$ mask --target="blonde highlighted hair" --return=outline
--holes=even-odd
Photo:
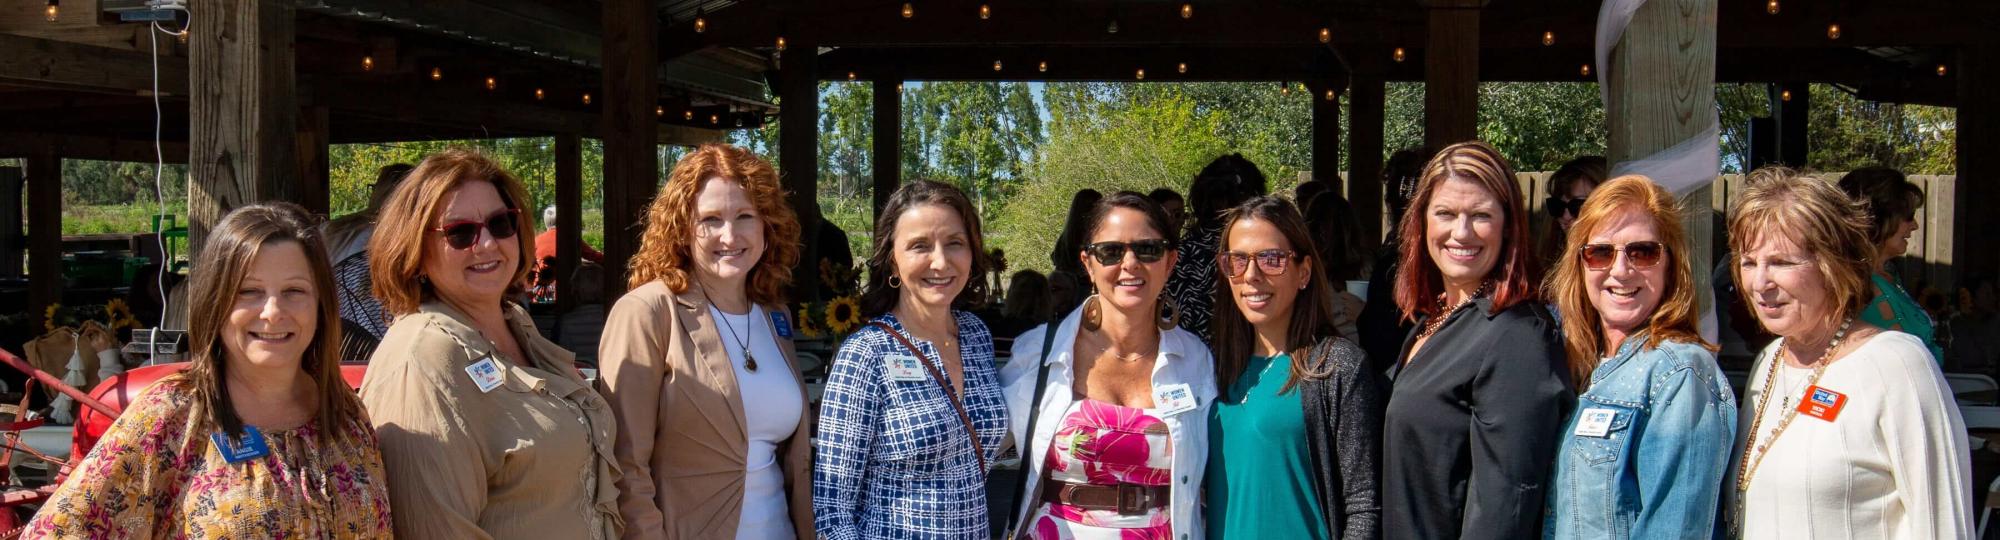
[[[397,316],[413,313],[436,294],[433,287],[423,275],[424,262],[440,244],[431,240],[442,238],[436,229],[450,192],[469,182],[489,182],[495,187],[507,208],[516,211],[516,235],[510,241],[517,243],[519,250],[508,296],[518,295],[535,265],[533,235],[536,230],[533,213],[525,210],[526,193],[520,181],[489,157],[475,150],[455,147],[428,156],[406,176],[384,203],[369,245],[370,271],[373,292],[388,312]]]
[[[675,293],[685,292],[690,284],[693,261],[692,246],[697,198],[707,181],[720,179],[740,183],[763,225],[765,250],[749,274],[746,286],[748,298],[753,302],[769,306],[784,303],[785,289],[792,279],[791,268],[798,265],[801,226],[788,201],[775,169],[767,162],[748,150],[724,144],[704,144],[681,159],[670,172],[663,187],[642,218],[645,224],[640,247],[629,263],[629,287],[636,288],[657,279]]]
[[[1712,351],[1717,348],[1701,339],[1698,332],[1699,302],[1690,261],[1690,243],[1683,224],[1678,201],[1670,192],[1643,176],[1627,175],[1603,183],[1592,192],[1579,213],[1558,260],[1547,279],[1546,292],[1563,317],[1562,328],[1571,376],[1578,391],[1587,389],[1592,371],[1608,351],[1600,315],[1589,301],[1587,274],[1581,252],[1595,232],[1631,212],[1652,220],[1665,254],[1663,264],[1668,272],[1660,302],[1645,322],[1645,348],[1656,348],[1664,340],[1696,343]]]
[[[1806,252],[1834,298],[1834,312],[1826,314],[1828,322],[1837,322],[1859,313],[1875,295],[1869,276],[1872,271],[1871,261],[1877,256],[1876,246],[1869,236],[1871,220],[1865,203],[1851,198],[1830,182],[1800,174],[1789,168],[1775,166],[1758,169],[1747,176],[1743,192],[1728,216],[1729,245],[1737,263],[1746,252],[1768,240],[1767,235],[1778,235]],[[1732,265],[1735,280],[1746,304],[1754,301],[1755,291],[1744,283],[1741,263]]]

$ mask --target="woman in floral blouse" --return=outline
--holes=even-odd
[[[340,376],[337,357],[340,328],[331,274],[319,232],[306,210],[286,202],[243,206],[222,219],[196,261],[191,299],[209,299],[190,313],[191,361],[187,371],[166,377],[130,406],[39,512],[23,534],[23,538],[390,538],[387,486],[375,435],[356,396]]]

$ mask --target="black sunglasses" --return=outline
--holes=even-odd
[[[494,240],[512,239],[518,232],[518,218],[519,212],[516,208],[497,211],[482,222],[468,220],[451,222],[432,230],[442,232],[447,244],[454,249],[468,249],[478,242],[481,229],[487,231]]]
[[[1610,244],[1588,244],[1579,249],[1585,268],[1591,270],[1605,270],[1613,266],[1618,252],[1624,252],[1630,264],[1636,268],[1651,268],[1658,265],[1664,258],[1667,249],[1658,241],[1640,241],[1618,246]]]
[[[1301,258],[1300,254],[1291,250],[1269,249],[1249,254],[1238,252],[1226,252],[1218,255],[1218,262],[1220,269],[1226,277],[1237,278],[1245,273],[1253,260],[1261,273],[1267,276],[1279,276],[1284,274],[1290,262]]]
[[[1556,197],[1548,197],[1545,203],[1545,208],[1551,217],[1560,218],[1566,215],[1578,215],[1584,205],[1587,198],[1582,198],[1570,199],[1566,201]]]
[[[1131,242],[1100,242],[1083,245],[1083,251],[1093,257],[1099,264],[1109,266],[1122,262],[1128,249],[1133,253],[1140,263],[1157,263],[1173,245],[1170,241],[1163,239],[1151,239]]]

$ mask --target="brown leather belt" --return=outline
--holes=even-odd
[[[1100,510],[1115,511],[1121,515],[1139,515],[1153,509],[1167,508],[1170,501],[1170,488],[1166,486],[1150,486],[1134,484],[1098,485],[1053,481],[1042,490],[1043,502],[1066,505],[1087,510]]]

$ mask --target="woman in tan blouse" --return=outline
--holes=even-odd
[[[377,431],[388,474],[395,533],[407,538],[562,540],[606,540],[617,536],[622,526],[616,507],[616,468],[610,452],[615,428],[609,407],[575,370],[573,355],[540,336],[525,309],[506,300],[528,276],[531,224],[521,209],[526,198],[519,181],[490,159],[471,150],[450,149],[426,158],[389,197],[370,246],[374,292],[395,319],[370,361],[361,394]]]
[[[648,212],[642,244],[631,265],[630,292],[617,301],[608,315],[599,350],[603,386],[621,426],[615,452],[622,472],[619,507],[627,523],[625,538],[804,540],[813,538],[808,414],[802,380],[792,360],[792,329],[782,293],[798,260],[799,224],[771,165],[747,151],[724,145],[704,145],[678,162]]]

